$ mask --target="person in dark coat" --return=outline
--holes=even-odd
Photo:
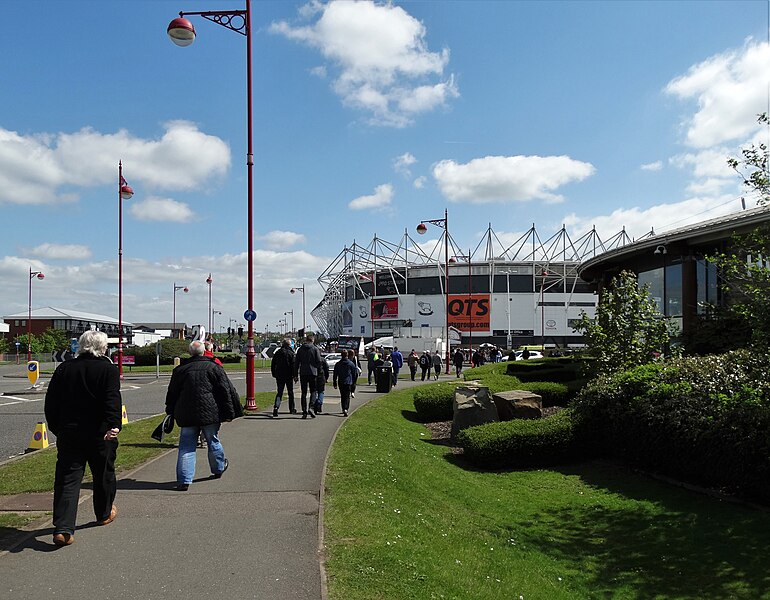
[[[419,365],[421,369],[421,379],[423,382],[426,378],[426,376],[431,377],[429,375],[432,365],[432,359],[429,352],[425,350],[419,359]]]
[[[410,370],[411,381],[415,381],[415,378],[419,361],[419,357],[414,349],[412,349],[406,360],[406,361]]]
[[[329,375],[329,366],[327,360],[322,355],[321,362],[321,368],[318,370],[318,374],[316,380],[316,401],[314,407],[315,413],[321,413],[325,394],[325,386],[328,381]]]
[[[86,331],[79,339],[79,352],[76,358],[58,366],[49,383],[45,398],[44,410],[49,430],[57,436],[57,459],[55,473],[53,509],[54,545],[65,546],[73,543],[79,496],[86,462],[93,476],[93,508],[98,525],[107,525],[117,517],[117,508],[114,503],[116,492],[115,461],[118,444],[117,439],[122,423],[122,404],[118,368],[105,355],[108,343],[107,335],[98,331]]]
[[[219,478],[227,469],[229,464],[219,437],[219,430],[222,422],[228,422],[243,415],[240,397],[222,367],[216,364],[211,358],[204,356],[204,342],[195,339],[189,346],[190,357],[173,370],[166,397],[166,413],[172,415],[180,429],[178,458],[176,470],[177,484],[175,490],[187,491],[195,475],[197,438],[201,430],[207,442],[209,467],[214,477]]]
[[[347,417],[350,403],[351,392],[351,388],[359,373],[358,367],[344,354],[342,359],[336,363],[333,372],[333,386],[336,390],[339,387],[341,399],[341,406],[343,415]]]
[[[453,356],[453,363],[455,367],[456,377],[460,377],[462,372],[464,360],[464,355],[461,349],[458,348]]]
[[[318,371],[321,367],[321,353],[317,346],[314,345],[314,335],[310,333],[306,335],[303,343],[297,351],[293,369],[295,382],[300,381],[301,393],[302,418],[306,419],[309,413],[310,417],[315,419],[315,414],[311,407],[316,403],[317,398],[316,383]],[[308,389],[310,393],[310,406],[308,406]]]
[[[393,383],[393,386],[396,386],[399,372],[403,365],[404,361],[402,353],[399,351],[398,347],[394,347],[394,349],[391,355],[391,359],[393,371],[392,379]]]
[[[295,402],[293,384],[293,376],[295,356],[288,339],[283,339],[281,347],[274,352],[271,362],[271,371],[272,375],[276,380],[277,390],[273,410],[273,417],[277,417],[281,403],[284,386],[287,391],[290,414],[296,414]]]

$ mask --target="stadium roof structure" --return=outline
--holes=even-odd
[[[390,242],[376,236],[366,245],[362,245],[354,240],[350,246],[346,246],[320,275],[317,279],[324,290],[324,297],[311,311],[311,315],[324,335],[334,338],[342,333],[342,304],[345,299],[345,288],[352,283],[360,288],[360,282],[372,281],[372,273],[388,270],[394,283],[405,278],[410,267],[435,267],[443,279],[446,269],[444,252],[447,245],[449,258],[479,264],[531,264],[535,273],[558,273],[565,279],[576,282],[579,266],[583,261],[634,242],[624,229],[603,242],[594,228],[578,237],[570,236],[565,226],[552,236],[543,239],[534,225],[511,244],[504,244],[493,230],[490,223],[478,243],[469,252],[464,252],[444,228],[438,239],[428,244],[420,244],[406,230],[398,243]]]

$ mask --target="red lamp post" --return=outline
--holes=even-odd
[[[118,314],[119,318],[118,337],[118,361],[119,377],[123,379],[123,370],[122,321],[122,260],[123,256],[122,241],[122,212],[123,200],[129,200],[134,194],[133,190],[127,183],[122,174],[122,161],[119,161],[119,178],[118,182],[119,214],[119,244],[118,248],[119,266],[119,301]]]
[[[449,261],[449,244],[448,217],[447,209],[445,209],[445,214],[443,219],[426,220],[421,221],[416,228],[418,234],[423,235],[427,232],[427,228],[426,223],[437,226],[442,227],[444,231],[445,276],[444,289],[445,300],[444,304],[445,316],[446,367],[446,374],[450,373],[450,361],[449,324],[448,299],[449,295],[448,285],[449,279],[449,273],[448,269]]]
[[[189,288],[185,286],[177,286],[174,281],[173,288],[173,321],[172,336],[176,330],[176,315],[175,310],[176,302],[175,300],[177,290],[183,290],[184,294],[189,292]],[[175,338],[178,339],[178,336]]]
[[[197,15],[242,35],[246,36],[247,100],[247,229],[248,244],[247,267],[247,312],[254,314],[253,307],[253,171],[252,68],[251,17],[250,0],[245,0],[246,10],[191,12],[179,12],[180,17],[171,21],[166,31],[174,44],[182,47],[189,46],[195,40],[196,32],[191,22],[183,16],[187,15]],[[246,361],[246,408],[253,411],[257,408],[254,398],[254,366],[255,354],[253,321],[248,319],[248,331]]]
[[[210,335],[213,334],[213,323],[212,300],[212,284],[213,280],[210,272],[205,282],[208,284],[208,313],[209,317],[208,324],[208,331]]]
[[[29,289],[28,316],[27,324],[28,332],[28,349],[27,358],[28,362],[32,360],[31,357],[31,302],[32,284],[32,280],[35,278],[42,280],[45,277],[43,273],[39,271],[33,271],[30,266],[29,273]]]

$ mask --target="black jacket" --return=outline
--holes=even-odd
[[[122,420],[122,403],[118,368],[107,357],[97,357],[89,353],[83,353],[73,360],[62,363],[55,371],[47,387],[44,409],[48,427],[56,436],[65,431],[73,432],[85,436],[102,435],[112,428],[121,428]]]
[[[322,368],[321,363],[322,362],[320,350],[313,344],[306,342],[297,350],[293,369],[294,377],[300,376],[304,379],[310,379],[315,378],[318,374],[318,369]]]
[[[173,415],[178,426],[183,427],[201,426],[224,422],[243,415],[239,397],[223,368],[215,363],[211,358],[203,356],[194,356],[173,370],[166,397],[166,413]]]
[[[294,373],[294,368],[295,356],[293,351],[289,348],[282,347],[274,352],[271,362],[271,372],[273,377],[279,380],[288,380],[292,378]]]

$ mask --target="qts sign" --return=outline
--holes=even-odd
[[[478,332],[490,330],[490,298],[488,294],[466,294],[462,295],[449,295],[447,308],[448,312],[448,324],[456,328],[461,331],[467,331]]]

